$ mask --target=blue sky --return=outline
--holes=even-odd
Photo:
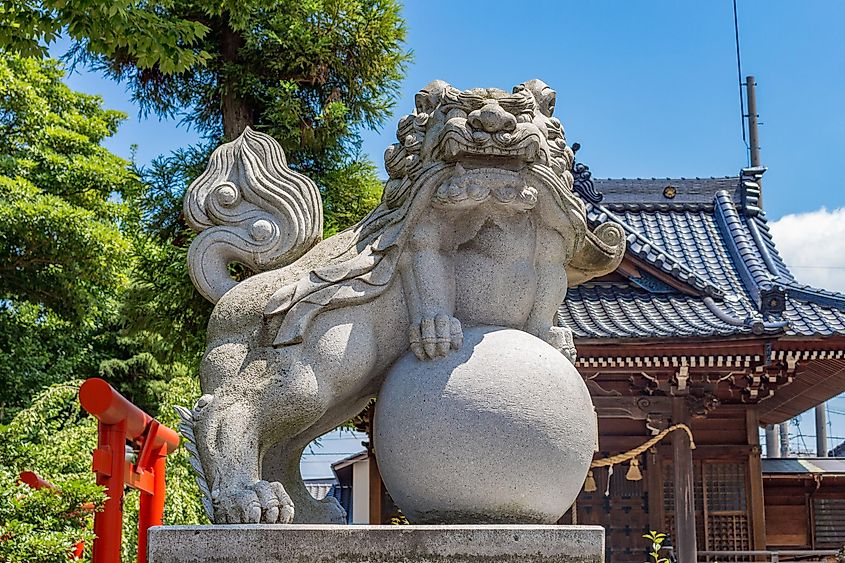
[[[393,140],[396,118],[412,109],[414,92],[437,77],[461,87],[494,86],[505,88],[537,76],[558,90],[557,114],[564,124],[569,140],[581,142],[580,158],[600,177],[705,176],[733,175],[747,160],[741,137],[731,0],[697,2],[600,0],[589,2],[539,1],[522,3],[483,1],[412,0],[405,3],[404,16],[409,27],[408,46],[414,53],[394,115],[380,132],[364,132],[364,149],[380,166],[383,149]],[[841,132],[845,125],[841,102],[845,97],[845,43],[845,3],[838,0],[794,2],[779,0],[738,0],[744,74],[757,75],[763,161],[770,168],[766,176],[766,207],[772,219],[790,213],[845,206],[845,191],[838,185],[835,167],[845,146]],[[109,147],[126,156],[131,144],[137,144],[139,161],[196,141],[196,135],[173,122],[141,121],[122,87],[83,71],[70,77],[69,83],[77,89],[102,95],[109,107],[125,111],[131,116]]]
[[[412,110],[414,93],[436,77],[461,88],[492,86],[506,89],[531,78],[542,78],[559,92],[556,113],[564,125],[569,141],[583,145],[578,158],[589,165],[597,177],[685,177],[734,175],[748,160],[741,137],[732,0],[687,1],[652,0],[536,1],[531,2],[412,0],[405,2],[404,16],[409,28],[408,47],[414,54],[394,114],[381,131],[363,131],[363,150],[381,167],[383,149],[393,141],[397,118]],[[775,224],[775,236],[788,262],[802,281],[845,291],[845,191],[838,166],[845,151],[845,113],[841,107],[845,96],[845,3],[840,0],[738,0],[743,73],[757,75],[762,161],[769,167],[764,184],[765,207],[771,219],[788,218]],[[127,158],[132,144],[138,145],[137,160],[147,162],[154,156],[196,142],[197,135],[172,121],[141,120],[123,87],[81,70],[67,79],[72,88],[103,96],[106,106],[126,112],[130,117],[108,147]],[[834,436],[845,436],[845,415],[832,415]],[[812,434],[811,416],[804,416],[803,433]],[[830,405],[845,412],[845,399]],[[61,55],[61,43],[52,50]]]

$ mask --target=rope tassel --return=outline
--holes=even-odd
[[[630,466],[626,474],[626,479],[630,481],[639,481],[643,479],[643,476],[641,472],[639,467],[639,463],[637,459],[632,459],[630,465]]]
[[[597,491],[597,486],[594,475],[592,470],[589,470],[584,484],[584,491],[590,493]]]

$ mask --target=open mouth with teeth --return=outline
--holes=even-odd
[[[537,134],[529,132],[522,134],[500,133],[490,134],[476,132],[470,135],[463,131],[452,129],[445,133],[440,143],[444,161],[450,162],[462,162],[467,168],[484,167],[497,167],[517,170],[538,160],[543,160],[545,156],[540,150],[540,140]]]

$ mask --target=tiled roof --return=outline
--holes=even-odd
[[[762,474],[795,474],[812,473],[845,474],[845,459],[829,458],[762,458]]]
[[[313,497],[317,500],[321,500],[330,494],[332,488],[337,485],[335,481],[323,481],[315,482],[305,481],[306,488],[311,495]]]
[[[587,283],[570,290],[559,312],[559,319],[580,337],[601,338],[659,338],[734,335],[738,328],[722,321],[711,312],[701,299],[675,292],[671,294],[655,294],[631,284],[619,283]]]
[[[817,336],[845,334],[845,295],[798,284],[778,253],[759,202],[760,191],[757,182],[764,170],[758,168],[746,169],[737,177],[681,179],[591,179],[588,168],[580,166],[576,190],[584,197],[591,229],[606,221],[620,224],[627,234],[628,254],[634,262],[644,263],[674,280],[670,285],[644,271],[642,277],[624,276],[609,282],[595,280],[570,290],[559,312],[559,320],[574,331],[576,338],[605,339],[640,339],[693,338],[750,334]]]

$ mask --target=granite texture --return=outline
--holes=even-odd
[[[321,223],[304,181],[287,173],[279,146],[266,135],[250,132],[214,152],[207,173],[187,190],[186,211],[194,211],[194,202],[205,202],[207,222],[191,221],[204,234],[214,232],[220,242],[188,257],[192,272],[237,258],[228,252],[234,239],[251,249],[256,238],[272,239],[273,225],[237,222],[256,209],[238,202],[270,201],[258,211],[262,221],[284,208],[276,223],[292,220],[298,228],[289,232],[279,227],[281,253],[248,263],[256,270],[271,268],[230,287],[218,300],[209,322],[207,349],[199,370],[203,395],[193,410],[180,409],[183,432],[191,448],[210,518],[217,523],[338,523],[344,521],[343,511],[334,499],[315,500],[309,495],[298,472],[301,452],[312,440],[356,415],[377,393],[390,365],[409,350],[422,362],[430,362],[462,349],[464,326],[499,325],[527,332],[574,358],[570,329],[554,325],[555,315],[568,287],[616,269],[625,251],[623,231],[616,223],[588,229],[584,203],[573,192],[573,155],[554,111],[556,93],[540,80],[530,80],[508,92],[490,87],[461,91],[442,81],[434,81],[416,95],[414,113],[399,120],[397,143],[386,149],[385,164],[389,177],[381,204],[356,226],[314,245],[313,227]],[[218,277],[209,277],[216,291],[233,282]],[[505,444],[500,452],[503,459],[512,456]],[[292,259],[306,252],[289,266],[281,255]]]
[[[447,357],[426,363],[409,353],[395,363],[387,375],[375,406],[374,445],[381,476],[395,503],[413,524],[522,523],[554,524],[572,504],[581,489],[597,444],[596,418],[584,380],[570,362],[549,344],[522,331],[492,327],[466,328],[462,348]]]
[[[171,526],[150,528],[148,563],[499,563],[601,563],[604,559],[604,529],[596,526],[483,526],[341,526],[319,525],[233,525],[229,526]]]

